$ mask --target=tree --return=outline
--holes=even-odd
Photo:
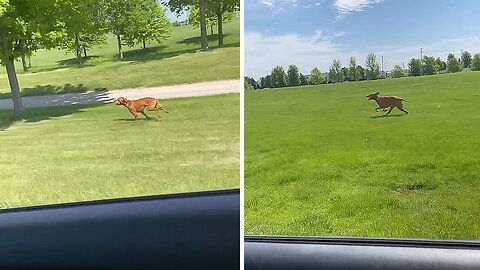
[[[412,58],[408,64],[409,68],[409,76],[421,76],[421,72],[422,66],[420,59],[418,59]]]
[[[358,73],[358,80],[366,80],[366,77],[365,70],[362,66],[358,65],[356,68],[356,69]]]
[[[342,81],[348,81],[348,68],[344,67],[341,68],[342,78],[343,78]]]
[[[265,78],[265,83],[263,84],[263,88],[272,88],[272,86],[271,75],[266,75]]]
[[[162,3],[165,5],[169,6],[170,10],[175,13],[180,14],[191,6],[198,6],[200,13],[200,22],[201,42],[201,46],[202,50],[208,50],[207,34],[206,27],[206,22],[207,2],[212,0],[164,0]]]
[[[423,60],[422,69],[422,75],[433,75],[437,73],[438,69],[434,57],[424,56]]]
[[[376,55],[372,53],[371,53],[367,56],[366,61],[366,76],[368,80],[375,80],[379,78],[380,74],[380,69],[378,64],[376,60]]]
[[[480,54],[475,54],[472,60],[471,67],[472,70],[475,71],[479,71],[480,69]]]
[[[350,81],[358,81],[359,79],[359,71],[357,68],[356,60],[354,56],[350,57],[350,61],[348,71],[348,77]]]
[[[79,64],[82,64],[82,48],[85,55],[87,49],[91,47],[105,42],[105,35],[108,29],[106,11],[106,5],[104,0],[86,0],[82,1],[70,0],[62,0],[61,5],[57,8],[59,12],[56,27],[53,31],[55,33],[53,42],[49,43],[61,48],[74,51]]]
[[[329,73],[329,81],[335,82],[339,82],[338,83],[343,81],[343,75],[340,60],[336,59],[334,60],[333,60]]]
[[[261,89],[265,88],[265,77],[261,77],[258,81],[258,85],[259,89]]]
[[[254,78],[253,78],[246,76],[244,78],[244,88],[247,90],[254,90],[258,89],[258,85]]]
[[[272,69],[271,76],[271,84],[272,88],[274,88],[285,87],[287,84],[287,76],[282,66],[277,66],[276,67]]]
[[[15,60],[23,54],[18,48],[22,43],[33,38],[29,33],[35,33],[35,37],[39,39],[54,26],[57,14],[53,14],[58,10],[52,8],[56,1],[52,0],[8,1],[0,0],[0,62],[5,66],[10,87],[15,116],[18,117],[23,117],[23,107],[18,80],[15,68]]]
[[[300,83],[300,77],[299,73],[298,68],[297,66],[292,64],[293,65],[289,65],[287,73],[288,77],[288,86],[298,86]]]
[[[318,85],[324,83],[325,79],[323,75],[319,69],[317,68],[313,68],[310,74],[310,77],[309,84],[314,85]]]
[[[397,78],[404,77],[405,75],[404,71],[403,71],[402,67],[398,66],[400,65],[395,65],[391,72],[391,73],[392,78]]]
[[[469,68],[471,66],[472,60],[472,55],[467,51],[463,51],[461,56],[461,60],[463,64],[463,68]]]
[[[132,47],[136,44],[141,44],[144,49],[146,48],[146,42],[152,40],[160,42],[168,38],[171,32],[169,20],[168,20],[165,9],[161,7],[156,3],[149,0],[141,0],[140,5],[135,5],[129,15],[129,22],[124,31],[124,35],[125,43]]]
[[[200,27],[200,10],[199,8],[195,6],[191,6],[188,10],[188,24],[192,25],[195,27]],[[213,35],[213,28],[217,23],[217,15],[210,11],[208,9],[205,15],[205,23],[209,28],[210,26],[210,34]],[[225,20],[231,19],[231,17],[227,16],[225,16]]]
[[[212,11],[216,14],[218,31],[217,30],[218,36],[218,43],[219,47],[222,47],[224,43],[223,38],[223,22],[230,20],[233,16],[233,12],[240,6],[240,0],[210,0],[210,7]]]
[[[445,62],[442,60],[441,59],[439,56],[435,61],[439,71],[445,71],[446,69],[446,62]]]
[[[300,74],[300,85],[305,86],[303,85],[308,85],[309,83],[306,77],[301,73]]]
[[[461,64],[459,60],[452,54],[450,53],[447,58],[448,58],[447,63],[447,70],[449,73],[453,73],[458,72],[461,70]]]
[[[123,49],[122,47],[123,43],[122,39],[125,32],[125,30],[129,23],[129,19],[133,18],[129,14],[134,5],[139,2],[135,0],[109,0],[106,5],[108,26],[110,31],[116,36],[119,58],[124,60]]]

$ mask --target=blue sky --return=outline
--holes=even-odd
[[[459,57],[461,50],[467,50],[473,53],[480,53],[480,1],[471,0],[340,0],[244,0],[245,18],[245,75],[257,78],[270,72],[271,68],[276,65],[286,66],[293,63],[297,65],[302,73],[308,74],[313,67],[318,67],[323,71],[327,71],[333,59],[339,59],[343,65],[347,67],[350,56],[355,56],[358,64],[364,65],[366,55],[371,52],[377,54],[377,61],[381,63],[381,55],[385,60],[385,69],[390,70],[395,65],[405,63],[405,67],[411,58],[420,56],[420,48],[422,47],[425,55],[445,58],[450,51]]]

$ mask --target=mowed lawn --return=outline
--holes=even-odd
[[[408,78],[257,91],[245,93],[245,234],[270,234],[293,235],[461,239],[480,239],[480,72],[463,72],[463,73],[414,78]],[[404,107],[411,113],[406,115],[395,109],[388,118],[374,112],[375,102],[366,100],[366,94],[380,90],[380,95],[398,95],[408,100]]]
[[[0,111],[0,144],[2,148],[0,155],[0,209],[26,206],[146,195],[165,194],[211,190],[239,188],[239,94],[166,100],[161,103],[169,110],[170,114],[161,114],[161,120],[144,120],[132,121],[131,116],[125,108],[111,104],[92,106],[69,106],[27,110],[29,116],[24,120],[11,123],[12,113],[8,111]],[[150,116],[155,117],[158,113],[150,112]]]
[[[172,27],[171,37],[160,44],[153,42],[147,44],[147,49],[142,49],[140,44],[133,48],[124,46],[125,60],[121,61],[118,57],[116,38],[112,35],[108,35],[108,44],[95,47],[88,52],[89,60],[82,66],[78,66],[73,53],[55,49],[51,50],[39,50],[32,58],[32,69],[27,73],[23,73],[20,62],[16,63],[19,81],[24,96],[91,91],[101,89],[118,89],[169,85],[231,79],[237,79],[240,75],[240,28],[239,19],[235,18],[232,22],[224,23],[225,43],[224,47],[218,48],[217,35],[209,35],[209,51],[200,51],[200,30],[189,25],[176,27]],[[5,70],[0,73],[0,98],[10,98],[10,90]]]

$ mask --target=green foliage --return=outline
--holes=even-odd
[[[479,71],[480,69],[480,53],[476,54],[475,54],[472,60],[471,67],[471,69],[475,71]]]
[[[308,85],[309,83],[306,77],[306,76],[301,73],[300,74],[300,85],[305,86],[303,85]]]
[[[258,85],[254,78],[253,78],[246,76],[244,78],[244,86],[245,90],[253,90],[258,89]]]
[[[276,88],[283,87],[287,86],[287,76],[282,66],[277,66],[273,68],[271,74],[271,84],[272,88]]]
[[[366,78],[369,80],[375,80],[379,78],[380,74],[380,69],[378,64],[376,60],[376,56],[374,53],[370,53],[366,58]]]
[[[438,69],[436,62],[434,58],[435,57],[424,56],[422,66],[422,72],[421,70],[422,75],[433,75],[437,73]]]
[[[471,65],[472,61],[472,57],[471,53],[467,51],[463,51],[461,57],[461,61],[463,65],[463,68],[469,68]]]
[[[403,71],[402,67],[398,66],[400,65],[395,65],[391,72],[392,79],[393,78],[397,78],[404,77],[405,75],[404,71]]]
[[[188,23],[193,26],[197,28],[200,27],[200,11],[198,6],[190,6],[188,10]],[[217,25],[218,22],[217,17],[215,10],[210,10],[207,5],[206,20],[206,25],[212,28]],[[222,16],[222,21],[223,23],[231,21],[234,17],[235,16],[234,12],[225,12]]]
[[[446,62],[445,62],[442,60],[441,59],[439,56],[435,61],[439,71],[445,71],[446,69]]]
[[[359,64],[356,68],[358,75],[359,80],[366,80],[366,73],[364,68],[360,65]]]
[[[325,79],[323,74],[318,68],[314,68],[311,70],[309,84],[313,85],[317,85],[321,84],[325,82]]]
[[[271,75],[266,75],[265,77],[264,84],[262,84],[262,87],[265,88],[272,88],[272,84]]]
[[[422,66],[421,60],[419,59],[412,58],[408,64],[409,68],[409,76],[421,76],[421,72]]]
[[[153,40],[161,42],[169,37],[171,30],[169,21],[166,15],[166,10],[150,0],[142,0],[141,4],[135,6],[129,14],[129,22],[125,29],[124,38],[125,43],[130,46],[133,46],[137,44],[142,44],[144,49],[146,47],[146,42]]]
[[[351,81],[358,81],[359,79],[359,71],[357,68],[356,60],[354,56],[350,57],[350,61],[348,71],[348,80]]]
[[[297,66],[292,64],[293,65],[289,65],[287,73],[288,79],[288,86],[296,86],[300,85],[300,78],[299,71]]]
[[[341,65],[340,60],[336,59],[334,59],[331,66],[329,73],[329,82],[336,82],[338,83],[343,81],[344,79],[344,78]]]
[[[449,73],[453,73],[461,71],[462,67],[462,65],[460,61],[452,54],[451,53],[448,55],[447,66],[447,70]]]

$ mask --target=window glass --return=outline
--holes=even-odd
[[[480,70],[480,38],[477,27],[480,19],[476,14],[480,4],[472,1],[439,1],[433,2],[403,1],[246,1],[245,44],[245,73],[247,82],[245,100],[245,234],[417,238],[440,239],[480,239],[478,200],[480,193],[480,140],[478,135]]]
[[[48,1],[0,1],[0,27],[3,42],[8,43],[0,48],[1,61],[5,71],[0,77],[0,209],[137,196],[239,188],[239,61],[240,57],[239,40],[240,24],[238,2],[224,8],[220,26],[212,3],[207,8],[206,32],[201,34],[198,8],[179,4],[175,1],[128,0]]]

